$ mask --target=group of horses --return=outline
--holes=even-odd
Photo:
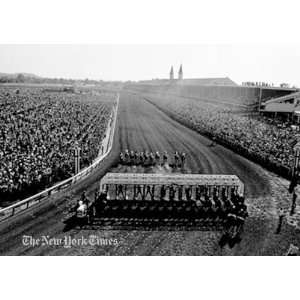
[[[175,151],[173,158],[173,164],[169,159],[169,155],[167,151],[161,153],[158,151],[154,152],[148,151],[138,151],[130,150],[126,149],[125,151],[120,153],[120,163],[124,165],[136,165],[147,166],[164,165],[168,164],[175,168],[180,167],[184,167],[186,160],[186,153],[182,152]]]

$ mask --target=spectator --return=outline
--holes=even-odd
[[[257,162],[269,169],[288,178],[293,159],[293,150],[292,146],[296,139],[294,132],[289,123],[260,116],[249,115],[249,112],[243,111],[242,113],[233,107],[209,102],[184,98],[168,97],[161,97],[157,98],[153,97],[152,100],[165,109],[176,119],[212,139],[213,143],[216,141]]]
[[[97,156],[109,119],[114,98],[114,94],[105,94],[86,93],[46,92],[39,88],[20,88],[18,94],[12,88],[0,88],[0,199],[6,203],[24,198],[56,182],[72,176],[74,169],[74,143],[78,142],[81,149],[81,167],[89,165]]]

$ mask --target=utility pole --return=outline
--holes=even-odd
[[[299,166],[300,148],[300,142],[298,142],[294,147],[294,165],[292,171],[292,180],[291,184],[292,186],[292,203],[291,208],[290,215],[293,215],[295,211],[296,206],[296,202],[297,196],[295,190],[296,185],[297,187],[298,181]]]
[[[261,108],[262,94],[262,87],[260,87],[259,98],[259,107],[258,108],[259,114],[260,116]]]
[[[81,151],[80,147],[79,147],[77,142],[76,141],[74,149],[75,165],[75,174],[79,173],[80,169],[80,149]]]

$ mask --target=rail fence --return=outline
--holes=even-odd
[[[117,96],[117,102],[116,106],[112,110],[111,117],[110,117],[105,136],[101,143],[98,157],[94,160],[92,164],[82,170],[77,174],[57,184],[23,200],[16,203],[10,206],[0,209],[0,222],[11,217],[20,212],[25,210],[42,201],[46,200],[48,196],[52,195],[72,185],[86,177],[96,169],[110,152],[112,148],[115,129],[117,118],[119,102],[119,93]]]

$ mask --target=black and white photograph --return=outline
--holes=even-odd
[[[300,68],[299,47],[273,47],[270,55],[271,46],[211,45],[0,45],[0,76],[1,116],[0,155],[1,159],[0,180],[1,209],[0,214],[0,255],[219,255],[299,255],[300,210],[298,200],[300,140],[300,81],[290,69],[285,73],[285,65],[294,60],[294,67]],[[279,75],[271,68],[273,60],[279,55],[285,58],[276,66],[282,70]],[[242,56],[251,54],[245,62]]]
[[[299,9],[298,1],[234,0],[187,1],[101,0],[0,1],[0,265],[1,299],[88,299],[94,297],[105,299],[223,299],[297,299],[298,267],[300,252],[300,74]]]

